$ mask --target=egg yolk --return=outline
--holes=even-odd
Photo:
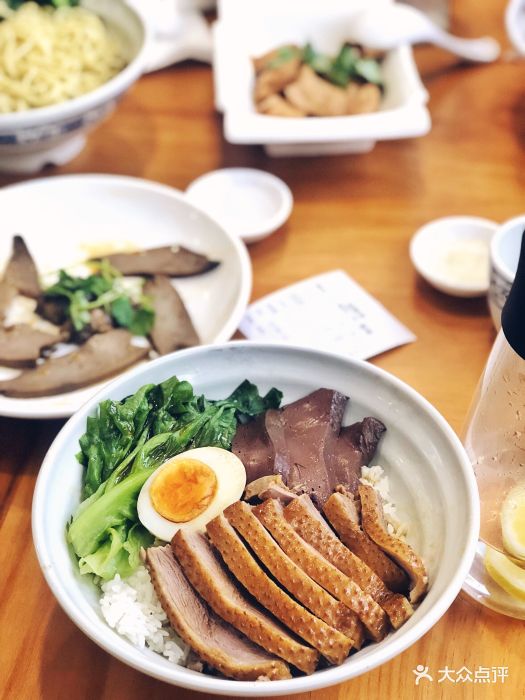
[[[195,459],[187,458],[171,462],[162,469],[151,483],[150,492],[150,500],[155,510],[166,519],[176,523],[188,522],[204,512],[214,498],[217,491],[217,478],[215,472],[205,463]]]

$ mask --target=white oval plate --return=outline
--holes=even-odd
[[[19,233],[24,237],[42,275],[80,262],[97,253],[97,247],[110,246],[116,248],[146,248],[174,244],[184,245],[221,262],[219,267],[205,274],[175,281],[175,286],[183,298],[203,344],[219,343],[230,339],[238,326],[250,298],[252,276],[250,259],[243,243],[186,200],[182,193],[167,186],[129,177],[105,175],[75,175],[42,179],[5,188],[0,191],[0,210],[2,214],[2,235],[0,239],[0,271],[10,255],[12,235]],[[25,418],[57,418],[71,415],[105,384],[107,381],[60,395],[30,399],[15,399],[0,395],[0,415]],[[0,378],[7,378],[14,371],[0,368]]]
[[[42,571],[56,599],[75,624],[103,649],[134,668],[166,682],[200,692],[243,697],[266,697],[312,691],[347,681],[395,657],[426,633],[446,611],[460,590],[473,560],[479,531],[479,504],[475,478],[467,455],[455,433],[440,414],[422,396],[401,381],[369,363],[302,348],[241,341],[213,347],[200,347],[184,350],[135,368],[106,387],[67,422],[53,443],[40,469],[33,500],[32,527],[35,547]],[[123,399],[148,382],[159,383],[174,374],[191,382],[196,392],[215,399],[227,396],[245,377],[258,385],[262,393],[275,386],[283,391],[285,404],[321,387],[336,389],[351,397],[343,423],[350,423],[366,416],[377,416],[388,428],[372,464],[384,465],[400,520],[409,524],[408,540],[424,558],[429,570],[430,590],[409,621],[378,644],[370,644],[346,660],[341,666],[324,669],[311,675],[280,681],[240,682],[201,674],[172,663],[152,650],[136,648],[104,623],[98,603],[99,592],[88,578],[80,576],[65,538],[65,525],[79,502],[82,468],[75,459],[79,438],[85,431],[87,417],[95,414],[97,404],[106,398]]]

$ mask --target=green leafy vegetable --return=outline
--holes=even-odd
[[[154,312],[145,297],[141,295],[139,299],[135,300],[131,298],[131,293],[125,285],[119,272],[112,267],[108,261],[104,260],[99,263],[97,273],[83,278],[70,276],[65,270],[59,270],[59,280],[45,291],[44,296],[48,299],[58,298],[67,300],[67,313],[77,333],[89,326],[91,318],[90,313],[95,309],[103,309],[112,319],[115,325],[127,328],[135,335],[147,335],[153,326],[154,318]]]
[[[126,577],[137,567],[140,548],[150,545],[153,538],[139,523],[136,508],[138,495],[144,483],[157,467],[168,459],[188,449],[205,446],[213,446],[230,449],[239,422],[244,422],[270,408],[279,408],[283,393],[274,388],[262,397],[255,385],[246,380],[234,390],[228,398],[221,400],[209,400],[194,393],[191,383],[172,377],[158,385],[150,384],[143,386],[134,394],[120,401],[107,400],[100,403],[96,415],[88,418],[86,431],[79,440],[80,448],[77,458],[84,467],[83,498],[67,530],[67,536],[79,561],[79,569],[82,574],[93,574],[102,579],[112,579],[116,573]]]
[[[303,49],[303,61],[317,73],[337,86],[345,87],[352,81],[373,83],[379,86],[383,85],[381,66],[377,59],[363,57],[362,48],[349,44],[344,44],[335,58],[317,52],[309,42]]]
[[[264,68],[271,69],[275,69],[280,67],[289,61],[301,56],[301,50],[294,46],[281,46],[277,51],[275,57],[270,60]]]

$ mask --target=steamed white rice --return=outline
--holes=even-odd
[[[401,521],[398,515],[396,506],[393,501],[390,492],[390,485],[388,476],[386,476],[382,467],[378,465],[369,467],[364,465],[361,469],[361,476],[360,481],[365,484],[371,485],[380,495],[382,500],[384,514],[388,532],[405,541],[409,529],[408,523]]]
[[[173,631],[158,599],[146,567],[142,565],[127,579],[122,579],[118,574],[110,581],[103,584],[100,605],[102,613],[108,625],[138,648],[148,648],[165,656],[172,662],[178,664],[184,663],[189,649]]]

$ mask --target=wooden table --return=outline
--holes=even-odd
[[[143,78],[121,104],[116,114],[92,136],[85,151],[69,166],[46,173],[111,172],[149,178],[183,189],[199,174],[221,166],[246,165],[270,170],[290,183],[296,206],[287,225],[278,234],[250,248],[254,270],[253,299],[313,274],[342,267],[417,334],[418,341],[374,359],[374,363],[396,374],[426,396],[458,431],[495,335],[483,300],[454,300],[437,293],[417,278],[408,258],[408,239],[419,226],[434,217],[466,213],[502,221],[525,210],[524,184],[525,114],[524,63],[507,59],[490,66],[467,66],[436,50],[424,48],[416,56],[429,91],[433,130],[423,139],[379,144],[371,154],[320,159],[270,160],[259,147],[233,147],[222,140],[220,119],[213,110],[211,70],[201,65],[184,65]],[[32,546],[30,524],[32,490],[43,455],[62,424],[1,419],[0,424],[0,495],[2,512],[0,566],[3,697],[15,700],[186,698],[200,697],[153,680],[115,661],[80,632],[58,607],[42,578]],[[524,697],[523,624],[488,612],[460,595],[443,619],[423,639],[393,661],[348,684],[310,694],[315,699],[508,698]],[[505,42],[502,20],[503,0],[457,0],[454,9],[455,31],[471,36],[495,33]],[[439,669],[509,667],[506,681],[488,684],[437,682]],[[435,680],[415,686],[412,670],[420,663],[428,667]],[[15,181],[2,177],[0,185]]]

